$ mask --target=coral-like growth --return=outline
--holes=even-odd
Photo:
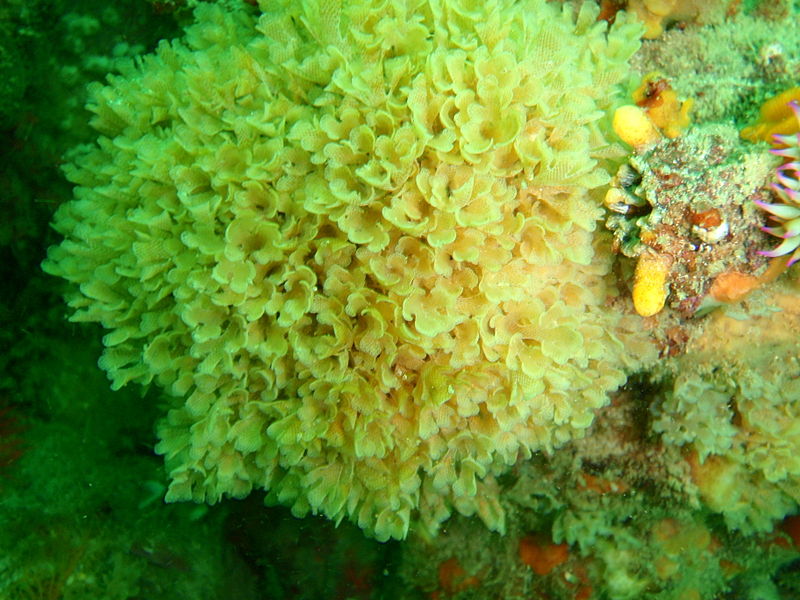
[[[51,251],[44,269],[75,284],[68,299],[75,321],[97,321],[109,330],[100,362],[117,388],[129,382],[158,383],[173,397],[173,408],[157,429],[172,481],[167,499],[213,502],[261,487],[298,514],[321,513],[337,521],[347,516],[380,539],[404,537],[412,521],[432,532],[450,513],[477,514],[494,530],[505,527],[494,476],[535,450],[552,448],[583,432],[633,362],[621,341],[618,319],[604,308],[611,257],[608,241],[594,230],[602,209],[590,190],[609,181],[607,160],[619,151],[605,139],[627,75],[626,61],[637,47],[641,27],[620,14],[610,31],[590,3],[577,10],[536,0],[522,2],[281,0],[260,3],[261,11],[230,11],[202,4],[183,42],[167,43],[90,92],[98,145],[79,149],[66,173],[76,185],[75,200],[61,207],[54,225],[67,239]]]
[[[800,500],[800,434],[798,430],[800,382],[796,376],[797,337],[800,331],[800,311],[797,304],[797,286],[783,283],[762,292],[761,304],[772,307],[772,311],[743,320],[720,314],[710,316],[702,334],[693,339],[689,353],[668,363],[668,369],[675,373],[672,388],[655,411],[654,427],[668,444],[685,445],[692,450],[692,478],[707,506],[723,515],[729,527],[747,532],[770,530],[776,520],[795,510]]]

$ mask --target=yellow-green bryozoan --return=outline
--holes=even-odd
[[[289,505],[298,516],[310,512],[351,519],[379,539],[403,538],[411,525],[432,533],[452,511],[478,515],[495,531],[505,527],[495,476],[532,451],[552,448],[583,432],[632,363],[617,316],[606,307],[611,254],[606,237],[595,230],[610,160],[619,150],[609,142],[610,114],[624,99],[628,59],[638,46],[641,27],[621,13],[609,31],[592,3],[579,9],[538,1],[440,0],[260,0],[258,8],[232,12],[202,4],[183,41],[167,42],[89,91],[98,144],[76,150],[65,173],[75,185],[75,198],[59,209],[54,226],[66,239],[51,250],[44,268],[74,283],[68,298],[75,321],[97,321],[108,330],[101,364],[117,388],[129,382],[156,383],[170,395],[173,407],[158,427],[158,452],[164,455],[171,480],[167,499],[215,502],[225,495],[242,497],[255,487],[269,490],[269,500]]]

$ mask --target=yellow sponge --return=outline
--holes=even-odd
[[[658,129],[650,119],[644,110],[634,105],[625,105],[620,107],[615,111],[613,119],[613,129],[621,139],[638,151],[642,150],[660,140],[661,135]]]
[[[632,294],[635,310],[642,316],[647,317],[655,315],[663,309],[668,294],[667,279],[673,261],[669,256],[652,252],[645,252],[638,258],[634,278],[634,284]]]

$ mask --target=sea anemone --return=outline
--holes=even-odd
[[[777,204],[755,201],[758,206],[772,215],[778,223],[775,227],[762,227],[763,231],[783,239],[777,247],[770,251],[761,251],[762,255],[770,257],[782,256],[792,253],[788,266],[800,259],[800,133],[788,135],[773,135],[775,142],[783,147],[770,150],[773,154],[786,158],[787,162],[777,168],[777,182],[770,185],[782,203]],[[789,105],[800,124],[800,104],[796,101],[791,101]]]

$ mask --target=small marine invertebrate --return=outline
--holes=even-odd
[[[763,227],[762,230],[783,240],[777,247],[770,251],[760,251],[762,255],[772,257],[781,256],[792,253],[789,265],[800,259],[798,248],[800,244],[800,162],[785,163],[777,168],[777,175],[778,183],[772,184],[772,188],[783,202],[779,204],[756,201],[757,205],[770,214],[779,224],[772,227]]]
[[[777,225],[769,227],[762,227],[762,230],[783,240],[774,250],[760,252],[763,256],[776,257],[791,254],[787,267],[800,260],[800,133],[794,134],[774,134],[773,139],[782,147],[773,149],[771,153],[789,160],[777,167],[776,174],[777,182],[771,184],[771,188],[782,202],[772,203],[756,200],[756,204],[771,215]],[[792,110],[797,125],[800,126],[800,104],[796,101],[792,101],[787,104]]]

